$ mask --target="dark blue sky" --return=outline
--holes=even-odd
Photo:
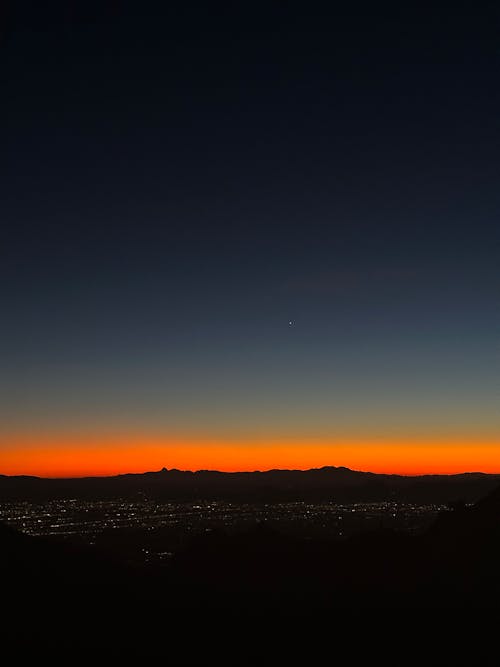
[[[298,3],[198,3],[167,7],[118,1],[99,2],[12,3],[3,10],[1,57],[0,287],[2,308],[1,419],[5,444],[13,432],[47,429],[153,428],[166,433],[242,436],[365,437],[498,437],[500,175],[499,11],[492,2],[467,7],[361,4],[341,9]]]

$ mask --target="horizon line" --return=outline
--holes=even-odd
[[[464,470],[460,472],[422,472],[418,473],[382,472],[374,472],[370,470],[362,470],[346,466],[325,465],[306,468],[278,468],[274,467],[262,469],[234,470],[220,470],[215,468],[183,469],[175,467],[171,468],[163,467],[158,470],[150,470],[109,473],[100,473],[77,475],[61,475],[49,476],[19,473],[12,475],[0,473],[0,477],[11,478],[29,478],[45,480],[63,480],[86,479],[100,479],[113,478],[131,475],[157,474],[163,472],[175,472],[196,474],[205,472],[216,473],[224,475],[239,474],[253,474],[275,472],[305,472],[318,471],[327,468],[339,470],[347,470],[351,472],[366,474],[403,477],[451,477],[465,475],[477,475],[500,476],[500,472],[486,472],[479,470]]]
[[[237,443],[200,441],[173,441],[162,438],[129,437],[125,438],[114,435],[106,439],[81,435],[74,440],[46,438],[28,438],[0,447],[0,472],[11,476],[18,475],[41,476],[51,478],[105,477],[142,471],[159,470],[166,465],[181,470],[213,470],[229,472],[260,472],[273,469],[302,470],[324,467],[325,463],[334,462],[338,465],[361,471],[405,476],[462,474],[471,470],[494,474],[500,473],[500,442],[460,442],[437,441],[379,442],[375,440],[364,442],[307,442],[269,441],[254,443]]]

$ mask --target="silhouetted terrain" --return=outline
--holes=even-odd
[[[480,611],[492,618],[500,596],[500,487],[470,507],[456,505],[453,511],[443,513],[425,534],[418,536],[383,530],[352,537],[344,542],[305,539],[281,534],[259,523],[252,529],[231,535],[217,530],[198,536],[174,556],[169,566],[152,570],[128,567],[95,551],[24,535],[0,525],[0,565],[3,576],[2,605],[9,619],[7,638],[22,636],[24,642],[46,643],[48,647],[74,642],[109,650],[118,643],[122,652],[140,646],[142,656],[161,654],[157,633],[187,630],[194,632],[214,621],[222,628],[237,618],[244,628],[249,621],[267,624],[283,618],[316,618],[333,623],[354,613],[365,619],[378,614],[390,616],[395,613],[423,619],[438,614],[441,619],[456,619]]]
[[[279,535],[262,525],[247,533],[232,535],[213,532],[199,538],[173,560],[173,569],[188,581],[196,582],[200,590],[238,593],[256,603],[266,595],[268,604],[304,611],[322,607],[334,611],[339,608],[402,609],[445,609],[450,610],[489,607],[496,608],[500,594],[500,573],[497,568],[500,557],[500,488],[472,507],[456,507],[453,511],[443,513],[424,535],[416,537],[400,532],[382,530],[358,535],[341,542],[296,539]]]
[[[482,473],[469,473],[454,475],[426,475],[413,477],[354,471],[343,467],[325,467],[306,471],[296,470],[273,470],[262,472],[245,472],[227,473],[215,471],[199,471],[195,472],[163,469],[158,472],[120,475],[111,477],[95,477],[68,479],[51,479],[22,476],[0,476],[0,500],[38,500],[68,498],[104,498],[145,496],[163,501],[170,500],[225,499],[252,502],[302,500],[331,500],[337,502],[368,502],[392,500],[396,501],[428,503],[444,503],[457,500],[461,500],[467,503],[474,502],[485,495],[500,483],[500,475],[490,475]]]

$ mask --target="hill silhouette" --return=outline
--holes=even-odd
[[[306,501],[369,502],[386,501],[443,503],[460,500],[467,503],[473,503],[494,489],[500,482],[500,475],[479,473],[409,476],[381,474],[357,471],[342,467],[327,466],[321,468],[306,470],[276,470],[248,472],[225,472],[202,470],[195,472],[164,468],[160,471],[104,477],[53,479],[25,476],[0,476],[0,500],[42,500],[56,498],[93,498],[128,497],[140,494],[160,500],[172,500],[221,499],[253,502],[260,501]]]

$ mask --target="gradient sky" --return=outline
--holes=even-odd
[[[0,195],[0,473],[55,475],[105,474],[167,467],[237,469],[342,465],[368,470],[410,473],[479,470],[500,472],[499,348],[500,228],[500,11],[494,7],[443,8],[400,3],[392,8],[370,3],[323,12],[306,3],[192,3],[159,11],[142,2],[96,2],[10,3],[1,16]]]

